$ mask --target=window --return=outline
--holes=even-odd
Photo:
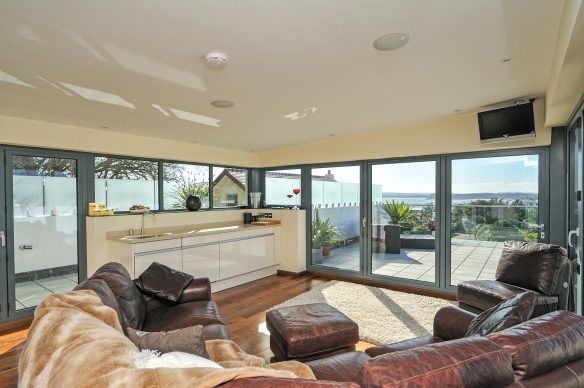
[[[266,205],[300,206],[301,202],[301,169],[288,169],[286,170],[270,170],[265,172],[265,201]]]
[[[219,167],[214,166],[212,169],[213,173],[212,190],[214,208],[225,208],[241,206],[246,206],[248,203],[247,196],[247,174],[248,176],[247,169]]]
[[[164,178],[163,185],[163,189],[164,209],[185,209],[187,197],[190,195],[198,196],[201,200],[202,208],[209,208],[209,166],[173,163],[164,163],[163,165],[163,174]]]
[[[342,167],[316,168],[311,170],[312,180],[312,198],[311,257],[312,263],[349,271],[360,271],[361,224],[360,211],[361,201],[360,190],[361,178],[359,166],[344,166]]]
[[[539,155],[527,155],[458,159],[452,160],[451,191],[451,284],[456,285],[463,280],[493,279],[505,240],[538,241],[539,211]]]
[[[131,206],[138,204],[146,206],[153,210],[158,210],[158,162],[142,160],[104,157],[95,157],[95,202],[104,202],[108,208],[113,208],[117,211],[128,211]]]
[[[372,166],[371,190],[372,194],[372,233],[371,237],[372,253],[372,274],[435,283],[436,241],[435,237],[436,205],[436,161],[422,161],[420,162],[404,162],[388,164],[377,164]]]

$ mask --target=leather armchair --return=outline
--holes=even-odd
[[[569,306],[571,275],[571,264],[567,256],[566,250],[560,246],[549,244],[507,241],[497,267],[495,279],[491,280],[464,281],[458,285],[457,290],[459,306],[464,309],[472,312],[479,313],[490,308],[504,300],[526,291],[533,293],[535,297],[535,305],[532,318],[557,310],[567,310]]]

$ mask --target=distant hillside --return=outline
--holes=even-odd
[[[452,195],[452,199],[457,200],[462,200],[469,199],[467,200],[482,199],[487,200],[493,198],[503,198],[509,200],[538,200],[538,194],[534,193],[512,192],[503,192],[501,193],[466,193],[462,194],[454,193]],[[435,199],[435,193],[411,193],[389,192],[383,192],[381,197],[386,199],[397,198],[423,198],[431,200]]]

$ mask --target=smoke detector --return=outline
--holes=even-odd
[[[212,52],[207,54],[205,58],[205,62],[208,67],[212,69],[222,69],[226,67],[228,60],[228,58],[226,54],[218,52]]]

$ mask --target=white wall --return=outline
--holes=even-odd
[[[326,140],[271,150],[259,153],[259,165],[263,167],[292,165],[297,164],[336,162],[427,155],[539,146],[548,146],[551,141],[551,127],[544,126],[544,100],[540,98],[534,104],[535,123],[537,137],[533,139],[500,143],[480,144],[478,124],[476,111],[466,112],[427,122],[398,127],[365,132],[352,135],[332,138]]]

